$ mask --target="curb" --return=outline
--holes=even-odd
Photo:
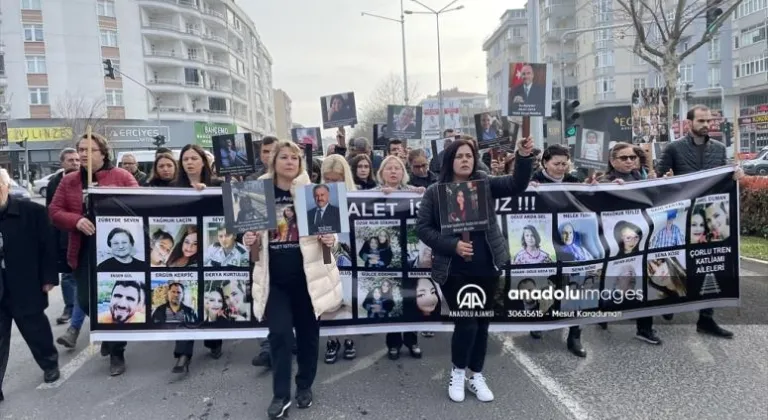
[[[745,257],[741,257],[741,268],[750,271],[761,273],[768,273],[768,261],[765,261],[757,259]]]

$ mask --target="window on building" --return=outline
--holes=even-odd
[[[21,3],[21,9],[28,10],[41,10],[41,0],[22,0]]]
[[[758,12],[768,7],[768,0],[745,0],[740,3],[738,7],[734,13],[734,18],[738,19],[747,15]]]
[[[522,28],[518,26],[512,28],[512,36],[516,38],[518,38],[522,36]]]
[[[29,101],[31,105],[49,105],[49,92],[47,87],[33,87],[29,89]]]
[[[661,87],[665,87],[666,85],[666,81],[661,73],[656,73],[655,76],[655,87],[659,88]]]
[[[25,56],[27,72],[29,74],[42,74],[47,73],[46,69],[46,65],[45,56]]]
[[[106,105],[114,107],[124,106],[123,97],[123,91],[120,89],[106,89]]]
[[[603,29],[595,32],[595,41],[599,41],[608,40],[612,39],[612,30],[610,29]]]
[[[633,78],[633,89],[636,90],[642,89],[646,88],[646,78],[644,77],[641,77],[637,78]]]
[[[115,4],[113,0],[99,0],[97,4],[97,14],[100,16],[111,17],[115,17]]]
[[[241,75],[246,75],[245,65],[244,62],[238,59],[237,62],[237,73]]]
[[[721,72],[719,67],[711,67],[713,68],[709,68],[708,75],[708,87],[713,88],[715,88],[720,86],[720,82]]]
[[[708,44],[708,60],[720,60],[720,39],[719,35],[715,35]]]
[[[42,24],[24,24],[23,26],[24,34],[24,38],[26,42],[40,42],[44,41],[44,33]]]
[[[753,25],[740,31],[740,40],[739,40],[741,47],[752,45],[758,43],[765,43],[766,37],[766,29],[763,22],[759,24]]]
[[[739,65],[739,69],[736,77],[744,77],[766,72],[766,70],[768,67],[768,53],[764,53],[760,56],[757,56],[745,59],[742,59],[742,61]]]
[[[102,46],[111,47],[118,47],[117,31],[113,30],[101,30],[100,34],[101,44]]]
[[[739,39],[740,39],[738,35],[736,35],[733,37],[734,49],[738,49],[740,48],[740,44]]]
[[[612,77],[601,77],[596,79],[595,84],[595,89],[598,94],[608,93],[615,92],[615,79]]]
[[[595,56],[595,67],[599,68],[606,67],[610,67],[614,66],[614,55],[612,50],[605,50],[601,51],[598,51]]]
[[[209,97],[209,109],[213,111],[227,111],[227,100],[224,98]]]
[[[684,83],[689,83],[693,82],[693,65],[679,65],[678,68],[679,75],[678,78],[679,82]]]
[[[112,66],[114,69],[115,76],[116,78],[120,78],[121,76],[119,72],[120,70],[120,61],[117,59],[113,58],[109,58],[111,61]],[[108,58],[102,58],[102,63],[104,62],[103,61]]]

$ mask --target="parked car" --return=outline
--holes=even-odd
[[[15,180],[11,180],[11,187],[8,193],[16,198],[27,199],[31,199],[31,195],[29,191],[18,184]]]
[[[745,174],[749,175],[768,176],[768,147],[764,147],[756,156],[748,160],[744,160],[741,162],[741,166]]]
[[[44,197],[46,196],[47,187],[51,179],[62,170],[60,169],[55,172],[33,182],[33,191]]]

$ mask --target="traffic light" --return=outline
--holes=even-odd
[[[730,138],[732,129],[731,122],[727,121],[724,121],[720,123],[720,131],[722,132],[725,139]]]
[[[706,30],[708,34],[713,28],[714,24],[723,12],[721,8],[717,7],[723,0],[707,0],[706,23]]]
[[[105,77],[107,77],[114,80],[115,79],[114,68],[110,59],[105,59],[103,62],[104,65]]]
[[[565,113],[563,116],[566,128],[565,133],[565,137],[574,137],[576,134],[576,128],[575,123],[580,117],[580,113],[575,110],[581,103],[577,100],[565,100]]]
[[[552,105],[551,118],[558,121],[562,121],[561,109],[562,103],[561,101],[557,101],[556,103]]]
[[[157,148],[161,147],[166,143],[165,136],[163,135],[158,135],[154,137],[153,136],[154,141],[153,143]]]

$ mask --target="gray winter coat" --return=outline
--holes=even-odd
[[[693,139],[689,134],[684,137],[672,142],[666,146],[657,165],[656,172],[659,176],[663,176],[671,168],[675,176],[688,174],[703,170],[711,169],[727,165],[726,148],[724,144],[709,137],[706,138],[704,151],[700,155],[697,148]]]
[[[502,232],[495,214],[495,201],[499,198],[515,196],[523,192],[527,189],[532,174],[533,160],[529,157],[525,158],[518,155],[515,164],[514,175],[498,176],[489,176],[486,172],[476,171],[471,180],[486,180],[486,196],[488,200],[489,218],[489,226],[485,234],[495,268],[498,270],[510,260],[509,245]],[[426,191],[421,201],[418,212],[417,233],[419,239],[432,249],[433,258],[432,269],[432,279],[442,285],[446,282],[450,272],[450,264],[453,257],[456,253],[456,247],[460,239],[459,235],[441,235],[438,199],[438,184],[433,184]]]

